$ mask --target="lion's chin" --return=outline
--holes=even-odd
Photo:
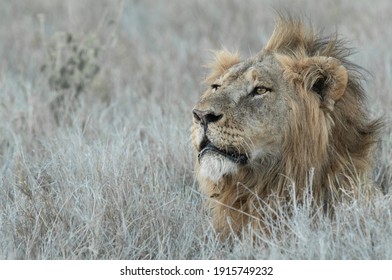
[[[230,160],[222,156],[218,155],[206,155],[198,162],[200,163],[199,176],[206,178],[214,182],[217,182],[225,175],[236,173],[238,170],[238,165]]]

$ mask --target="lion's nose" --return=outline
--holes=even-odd
[[[206,126],[210,123],[213,123],[219,121],[223,116],[223,114],[218,114],[210,110],[202,110],[194,109],[193,112],[194,121],[199,122],[203,125]]]

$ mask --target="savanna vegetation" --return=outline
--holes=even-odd
[[[271,1],[241,0],[101,1],[87,0],[52,1],[46,0],[22,1],[0,0],[0,259],[307,259],[392,259],[392,203],[388,193],[391,183],[392,140],[388,122],[392,100],[391,92],[392,70],[391,42],[392,4],[388,1],[309,1],[305,0],[281,1],[277,4]],[[202,81],[208,73],[203,66],[211,57],[210,50],[225,46],[230,50],[237,50],[246,57],[257,52],[268,40],[274,25],[274,9],[282,9],[300,15],[326,34],[336,32],[357,49],[351,60],[366,69],[367,82],[363,84],[368,94],[368,106],[374,116],[383,116],[386,124],[375,155],[374,180],[384,194],[371,200],[362,197],[337,207],[334,220],[312,211],[310,202],[294,206],[289,217],[282,207],[279,220],[271,223],[272,234],[236,237],[231,244],[220,241],[213,228],[194,179],[190,133],[193,106],[204,88]]]

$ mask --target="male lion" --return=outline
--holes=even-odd
[[[314,205],[327,211],[343,196],[354,193],[361,187],[370,188],[371,184],[366,183],[371,165],[371,152],[381,126],[381,120],[370,120],[364,105],[365,98],[358,67],[346,59],[350,52],[336,37],[321,38],[312,31],[305,28],[300,20],[280,18],[273,33],[265,48],[254,56],[242,61],[237,53],[231,53],[225,50],[217,52],[215,60],[211,65],[211,73],[206,80],[208,87],[193,110],[192,142],[196,151],[195,166],[197,179],[202,192],[210,198],[213,222],[216,230],[225,236],[231,232],[238,233],[249,225],[255,227],[262,224],[264,210],[288,200],[295,194],[295,199],[300,202],[306,192],[311,194]]]

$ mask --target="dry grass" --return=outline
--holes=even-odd
[[[118,1],[35,1],[2,1],[0,12],[0,192],[0,258],[11,259],[224,259],[228,258],[307,259],[392,259],[392,203],[389,195],[372,200],[360,199],[351,204],[343,204],[337,210],[336,219],[332,221],[323,217],[313,218],[309,205],[294,207],[293,217],[284,217],[273,227],[274,232],[270,237],[260,236],[255,241],[246,236],[241,240],[235,240],[233,247],[221,243],[213,231],[193,177],[190,137],[191,109],[202,90],[201,81],[206,73],[202,66],[209,56],[208,50],[224,45],[240,51],[244,57],[259,50],[273,29],[273,8],[293,9],[311,18],[314,26],[324,28],[326,33],[337,30],[351,41],[359,51],[352,60],[374,73],[367,85],[372,110],[378,115],[385,114],[392,104],[390,90],[392,78],[390,46],[392,42],[389,27],[392,23],[392,7],[389,0],[372,2],[366,1],[286,1],[271,7],[268,1]],[[87,65],[99,65],[99,71],[89,80],[87,68],[78,68],[77,73],[64,77],[71,82],[69,87],[55,87],[49,80],[62,75],[61,68],[74,53],[58,40],[68,33],[72,35],[79,50],[99,49],[97,57],[87,59]],[[387,128],[378,152],[375,176],[386,191],[392,182],[390,173],[392,138]],[[82,90],[76,87],[81,76],[84,82]],[[45,72],[40,70],[45,63]]]

